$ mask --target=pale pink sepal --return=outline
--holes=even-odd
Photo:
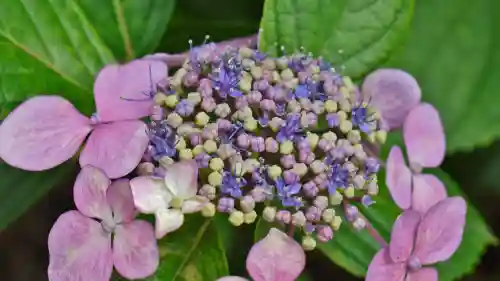
[[[101,169],[90,166],[84,166],[79,173],[75,182],[73,190],[74,201],[77,208],[84,215],[89,217],[102,219],[107,222],[113,222],[112,211],[107,200],[107,191],[111,182]]]
[[[133,171],[139,163],[147,147],[149,140],[146,129],[146,125],[142,121],[137,120],[133,121],[124,121],[97,125],[87,141],[86,145],[80,156],[80,166],[90,165],[101,168],[111,179],[122,177]]]
[[[11,166],[30,171],[38,171],[50,169],[64,162],[73,156],[78,150],[91,128],[89,119],[79,113],[69,101],[57,96],[37,96],[27,100],[9,114],[0,126],[0,157]]]
[[[397,218],[394,224],[392,229],[390,242],[389,247],[389,253],[392,261],[397,262],[403,262],[407,261],[411,254],[413,249],[413,244],[415,239],[416,231],[418,225],[420,221],[420,214],[412,210],[406,210]]]
[[[466,211],[467,207],[464,199],[460,197],[450,197],[439,202],[428,210],[424,216],[417,230],[416,238],[413,255],[419,259],[422,264],[426,265],[431,264],[449,259],[459,246],[462,240],[466,217]]]
[[[159,253],[152,225],[146,221],[136,220],[127,224],[116,226],[113,244],[113,256],[115,268],[122,276],[132,280],[145,278],[153,274],[156,270],[159,264]]]
[[[216,280],[217,281],[250,281],[247,279],[242,277],[236,276],[225,276],[227,277],[223,277]]]
[[[422,103],[411,111],[405,121],[403,128],[404,139],[410,163],[414,163],[420,166],[428,168],[438,167],[444,159],[446,149],[445,136],[443,127],[437,110],[431,105],[426,103]]]
[[[431,267],[425,267],[413,272],[409,272],[405,281],[438,281],[438,273],[436,269]]]
[[[370,105],[379,110],[384,124],[391,130],[400,128],[409,112],[420,102],[421,96],[421,90],[416,80],[410,74],[398,69],[379,69],[368,75],[365,79],[362,86],[362,92],[365,100],[370,100]]]
[[[110,234],[106,234],[99,223],[91,219],[84,216],[79,211],[70,211],[61,215],[55,223],[49,234],[48,241],[48,246],[50,259],[48,270],[48,276],[50,281],[73,281],[78,280],[109,281],[111,277],[113,266],[113,260],[111,246],[111,239]]]
[[[155,214],[155,235],[157,239],[163,238],[166,234],[177,230],[181,227],[184,222],[184,215],[181,210],[175,209],[159,209]]]
[[[185,160],[171,165],[167,166],[165,176],[165,183],[168,189],[174,197],[179,197],[185,199],[195,196],[197,192],[198,188],[197,181],[198,183],[198,166],[195,160]]]
[[[135,60],[123,65],[107,65],[100,71],[95,81],[94,88],[94,94],[99,120],[103,122],[117,121],[138,119],[149,115],[153,104],[153,100],[152,95],[156,94],[155,92],[151,93],[152,90],[156,89],[156,84],[163,79],[167,78],[168,70],[166,64],[162,62],[149,60]]]
[[[153,214],[157,212],[157,210],[164,209],[168,209],[172,196],[167,190],[163,180],[148,176],[142,176],[133,178],[130,182],[134,203],[137,209],[141,212],[147,214]]]
[[[301,273],[305,266],[305,253],[301,246],[294,240],[276,228],[272,228],[266,237],[254,245],[249,252],[246,263],[247,270],[254,281],[294,281]]]
[[[431,174],[419,174],[413,176],[413,184],[412,205],[412,209],[421,213],[424,214],[427,210],[438,202],[446,198],[447,196],[447,192],[445,187],[443,183],[435,176]]]
[[[394,263],[391,259],[389,255],[389,251],[385,248],[379,251],[374,257],[369,265],[365,280],[366,281],[405,281],[406,267],[406,263]]]
[[[132,221],[135,217],[137,212],[134,203],[131,189],[130,184],[128,179],[118,179],[111,184],[107,191],[107,201],[111,208],[113,213],[114,223],[128,223]]]
[[[409,168],[406,166],[403,154],[401,148],[397,146],[393,146],[390,151],[387,161],[386,183],[392,197],[395,203],[402,209],[407,209],[411,207],[412,189],[411,184],[412,174]]]

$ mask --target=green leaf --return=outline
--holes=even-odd
[[[345,66],[345,74],[356,78],[361,76],[373,68],[380,62],[386,59],[405,34],[410,22],[413,11],[413,0],[327,0],[323,1],[307,0],[266,0],[264,8],[264,14],[261,22],[260,45],[261,49],[274,55],[278,53],[278,46],[284,46],[286,52],[292,52],[302,47],[317,56],[322,56],[334,64]]]
[[[9,224],[15,220],[33,204],[37,202],[44,194],[52,188],[63,184],[73,182],[76,169],[75,163],[68,162],[54,169],[42,172],[28,172],[16,169],[4,163],[0,163],[0,193],[0,231],[6,228]]]
[[[106,1],[98,0],[78,0],[79,3],[91,22],[96,26],[106,26],[97,30],[103,40],[110,48],[119,60],[128,59],[128,60],[145,55],[156,47],[164,33],[173,11],[175,4],[175,0],[110,0]]]
[[[440,281],[451,281],[473,271],[479,261],[482,254],[488,246],[497,244],[497,240],[477,210],[469,203],[467,213],[467,219],[462,243],[457,251],[450,260],[437,265]],[[357,233],[347,225],[343,225],[332,241],[326,244],[318,244],[321,251],[332,260],[356,276],[363,276],[373,256],[379,248],[375,240],[368,236],[366,231]],[[379,176],[380,193],[375,199],[377,203],[369,208],[360,207],[367,218],[383,237],[388,241],[393,222],[401,212],[393,202],[384,183],[385,175],[382,171]],[[465,197],[458,185],[446,173],[439,169],[434,169],[426,172],[433,173],[441,179],[447,188],[449,196],[459,195]],[[395,133],[390,135],[388,144],[401,144],[401,135]],[[390,146],[386,145],[381,153],[385,156]]]
[[[159,242],[161,258],[160,266],[154,276],[146,279],[150,281],[194,281],[215,280],[221,277],[228,275],[228,266],[223,246],[215,224],[214,220],[206,219],[198,215],[188,215],[183,225],[179,230],[168,235]]]
[[[390,60],[388,66],[404,69],[416,77],[422,88],[423,99],[437,107],[442,117],[447,137],[447,146],[448,152],[471,150],[476,146],[486,146],[500,136],[500,111],[496,108],[500,98],[497,91],[500,86],[500,36],[497,30],[500,23],[500,2],[493,0],[480,0],[474,1],[456,0],[421,0],[417,2],[411,35],[401,52]]]
[[[137,47],[133,54],[141,54],[153,48],[161,36],[172,7],[171,1],[156,0],[144,1],[127,1],[123,4],[119,1],[114,1],[112,6],[110,1],[72,0],[4,0],[2,5],[9,8],[0,9],[0,72],[0,117],[4,116],[25,99],[38,94],[58,94],[68,99],[87,115],[93,111],[93,100],[91,96],[94,76],[104,65],[115,61],[115,56],[120,59],[125,49],[123,37],[128,37],[131,45]],[[116,10],[123,10],[124,17],[123,21],[127,23],[129,35],[126,36],[124,24],[118,24],[117,16],[112,14]],[[112,31],[121,29],[121,33]]]

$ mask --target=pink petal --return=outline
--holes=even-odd
[[[254,281],[294,281],[301,273],[305,266],[305,255],[301,246],[294,240],[276,228],[272,228],[266,237],[254,245],[249,252],[246,263],[247,269],[250,275]]]
[[[151,95],[156,93],[156,84],[161,80],[166,78],[168,70],[166,64],[162,62],[150,60],[136,60],[124,65],[109,65],[105,67],[99,72],[94,85],[94,93],[99,121],[104,122],[130,120],[141,118],[149,115],[153,104],[153,99]]]
[[[417,235],[414,250],[414,256],[420,259],[420,262],[425,265],[447,260],[456,251],[460,244],[462,239],[465,224],[466,214],[466,203],[464,199],[460,197],[450,197],[439,202],[428,210],[417,230]]]
[[[156,270],[159,264],[159,253],[152,225],[146,221],[136,220],[130,223],[119,225],[115,230],[115,235],[113,243],[113,257],[116,270],[124,277],[128,279],[143,279],[153,274]]]
[[[444,159],[446,147],[444,131],[438,111],[430,104],[423,103],[411,111],[405,121],[403,128],[404,139],[410,163],[414,163],[424,167],[430,168],[439,166]]]
[[[227,277],[223,277],[216,280],[217,281],[247,281],[249,280],[238,276],[225,276]]]
[[[415,240],[416,230],[418,225],[420,221],[420,213],[410,210],[406,210],[397,218],[393,226],[391,234],[391,238],[389,248],[390,255],[391,259],[395,262],[402,262],[407,261],[411,254],[413,248],[413,244]]]
[[[79,211],[70,211],[61,215],[55,223],[49,234],[48,241],[48,246],[50,258],[48,273],[49,280],[54,281],[73,281],[78,280],[109,281],[111,277],[113,267],[113,263],[110,234],[106,234],[99,223],[91,219],[84,216]]]
[[[165,183],[167,187],[174,196],[186,199],[195,196],[197,192],[198,188],[198,166],[195,160],[188,160],[169,165],[166,170],[165,179]]]
[[[64,162],[73,156],[77,151],[87,135],[91,130],[90,121],[76,110],[70,102],[58,96],[38,96],[24,102],[6,117],[0,127],[0,157],[11,166],[31,171],[38,171],[50,169]]]
[[[84,166],[77,177],[73,189],[74,201],[77,208],[81,213],[89,217],[98,218],[112,223],[112,217],[111,208],[108,203],[106,197],[106,193],[111,182],[101,170],[92,166]]]
[[[412,205],[412,209],[417,211],[423,214],[436,203],[446,198],[447,194],[446,189],[444,185],[436,176],[429,174],[422,174],[418,175],[413,175],[413,186]]]
[[[422,268],[414,272],[409,272],[406,281],[438,281],[438,274],[437,269],[429,267],[425,267],[427,268]]]
[[[406,209],[410,208],[411,202],[411,182],[412,174],[409,168],[406,166],[402,151],[399,146],[393,146],[390,151],[387,161],[387,165],[386,182],[388,188],[395,203],[402,209]]]
[[[147,176],[140,176],[142,177],[137,177],[131,180],[130,183],[133,196],[134,204],[139,211],[146,214],[153,214],[160,209],[167,209],[171,200],[172,200],[172,195],[168,192],[164,183],[162,180]]]
[[[388,126],[388,129],[396,129],[401,127],[410,110],[417,106],[420,101],[421,95],[421,90],[416,80],[410,74],[398,69],[379,69],[367,76],[364,81],[362,87],[362,93],[366,100],[370,100],[371,105],[380,111],[383,123]]]
[[[107,201],[111,207],[115,223],[130,222],[135,218],[136,212],[135,208],[131,189],[130,184],[128,179],[120,179],[113,182],[110,186],[107,192]]]
[[[80,157],[80,166],[90,165],[101,168],[111,179],[122,177],[133,171],[139,163],[147,147],[149,140],[146,130],[146,125],[141,121],[124,121],[107,124],[101,124],[97,126],[90,136]]]
[[[405,263],[393,263],[389,255],[389,251],[384,248],[379,251],[374,257],[369,265],[365,280],[366,281],[404,281],[405,276],[406,272],[406,267]]]

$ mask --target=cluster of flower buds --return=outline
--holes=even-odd
[[[195,159],[198,166],[198,195],[206,198],[210,202],[203,207],[202,212],[205,216],[213,216],[216,211],[229,214],[229,221],[236,226],[246,223],[253,223],[257,217],[257,203],[264,205],[262,215],[265,220],[278,223],[301,230],[304,234],[303,247],[308,250],[314,248],[317,240],[324,242],[329,241],[341,224],[344,210],[337,207],[342,204],[346,207],[344,216],[358,228],[363,228],[365,223],[358,213],[357,208],[348,202],[357,200],[367,206],[374,202],[371,197],[378,193],[377,174],[380,166],[377,159],[369,156],[364,148],[366,143],[384,143],[387,133],[380,127],[380,116],[361,95],[350,79],[342,76],[328,63],[303,52],[274,58],[247,47],[217,50],[214,45],[207,44],[191,50],[188,60],[169,80],[156,86],[155,105],[150,119],[148,159],[139,165],[138,172],[142,175],[163,175],[166,167],[175,162]]]

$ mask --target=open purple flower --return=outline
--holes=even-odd
[[[71,103],[59,96],[37,96],[26,101],[14,110],[4,121],[0,127],[0,157],[11,166],[31,171],[38,171],[50,169],[71,158],[78,151],[88,134],[88,138],[79,159],[81,166],[90,165],[101,168],[110,178],[118,178],[129,173],[137,166],[147,147],[149,141],[146,125],[138,119],[149,115],[153,102],[150,95],[145,99],[145,91],[150,91],[152,80],[154,84],[167,76],[167,68],[164,63],[144,60],[137,60],[124,65],[108,65],[99,72],[94,85],[94,94],[97,110],[97,114],[91,118],[86,117],[77,111]]]
[[[74,201],[78,210],[68,211],[60,216],[49,233],[48,244],[50,259],[48,271],[49,281],[72,281],[77,280],[110,281],[113,265],[120,274],[129,279],[135,279],[144,278],[154,273],[159,263],[159,254],[153,228],[148,222],[140,220],[134,220],[136,213],[128,180],[124,179],[117,180],[112,183],[100,169],[90,166],[84,166],[79,174],[74,187]]]

